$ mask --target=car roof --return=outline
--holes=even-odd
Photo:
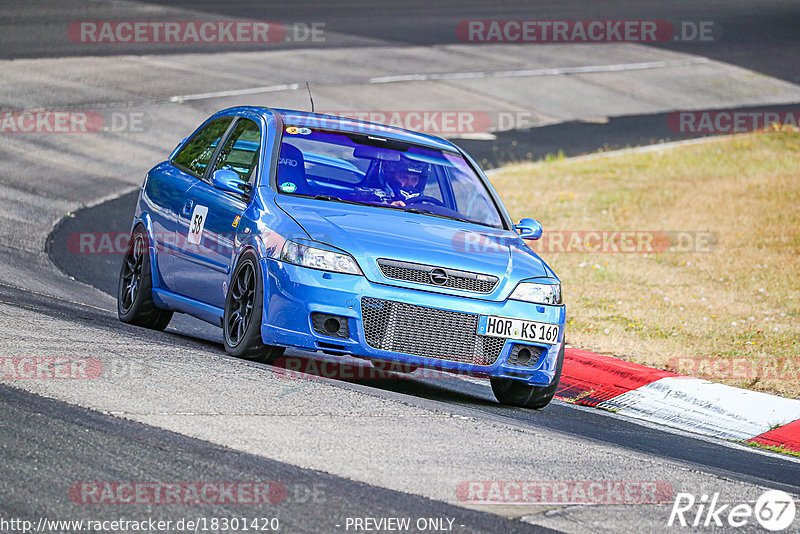
[[[459,152],[458,147],[446,140],[438,137],[391,126],[339,116],[279,108],[272,108],[257,106],[243,106],[222,110],[216,114],[220,114],[241,111],[248,111],[262,114],[267,113],[276,113],[280,115],[284,123],[288,125],[315,128],[323,128],[371,135],[428,146],[450,151]]]

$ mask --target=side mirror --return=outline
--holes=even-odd
[[[227,169],[217,169],[212,176],[212,185],[219,190],[230,193],[243,194],[249,191],[249,184],[241,179],[237,172]]]
[[[520,219],[520,223],[514,227],[522,239],[539,240],[542,236],[543,232],[543,228],[540,222],[537,220],[529,218]]]

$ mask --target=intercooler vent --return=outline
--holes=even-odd
[[[372,348],[424,357],[485,366],[495,363],[503,348],[505,339],[477,335],[477,315],[426,307],[394,301],[365,297],[361,299],[361,309],[366,341]]]

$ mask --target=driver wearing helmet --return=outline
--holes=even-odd
[[[384,182],[389,195],[386,200],[393,206],[405,207],[414,198],[420,196],[425,187],[430,171],[430,164],[402,158],[398,161],[384,161],[382,167]]]

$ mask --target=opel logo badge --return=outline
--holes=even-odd
[[[431,283],[437,285],[444,285],[448,281],[449,277],[445,271],[437,268],[432,270],[428,273]]]

